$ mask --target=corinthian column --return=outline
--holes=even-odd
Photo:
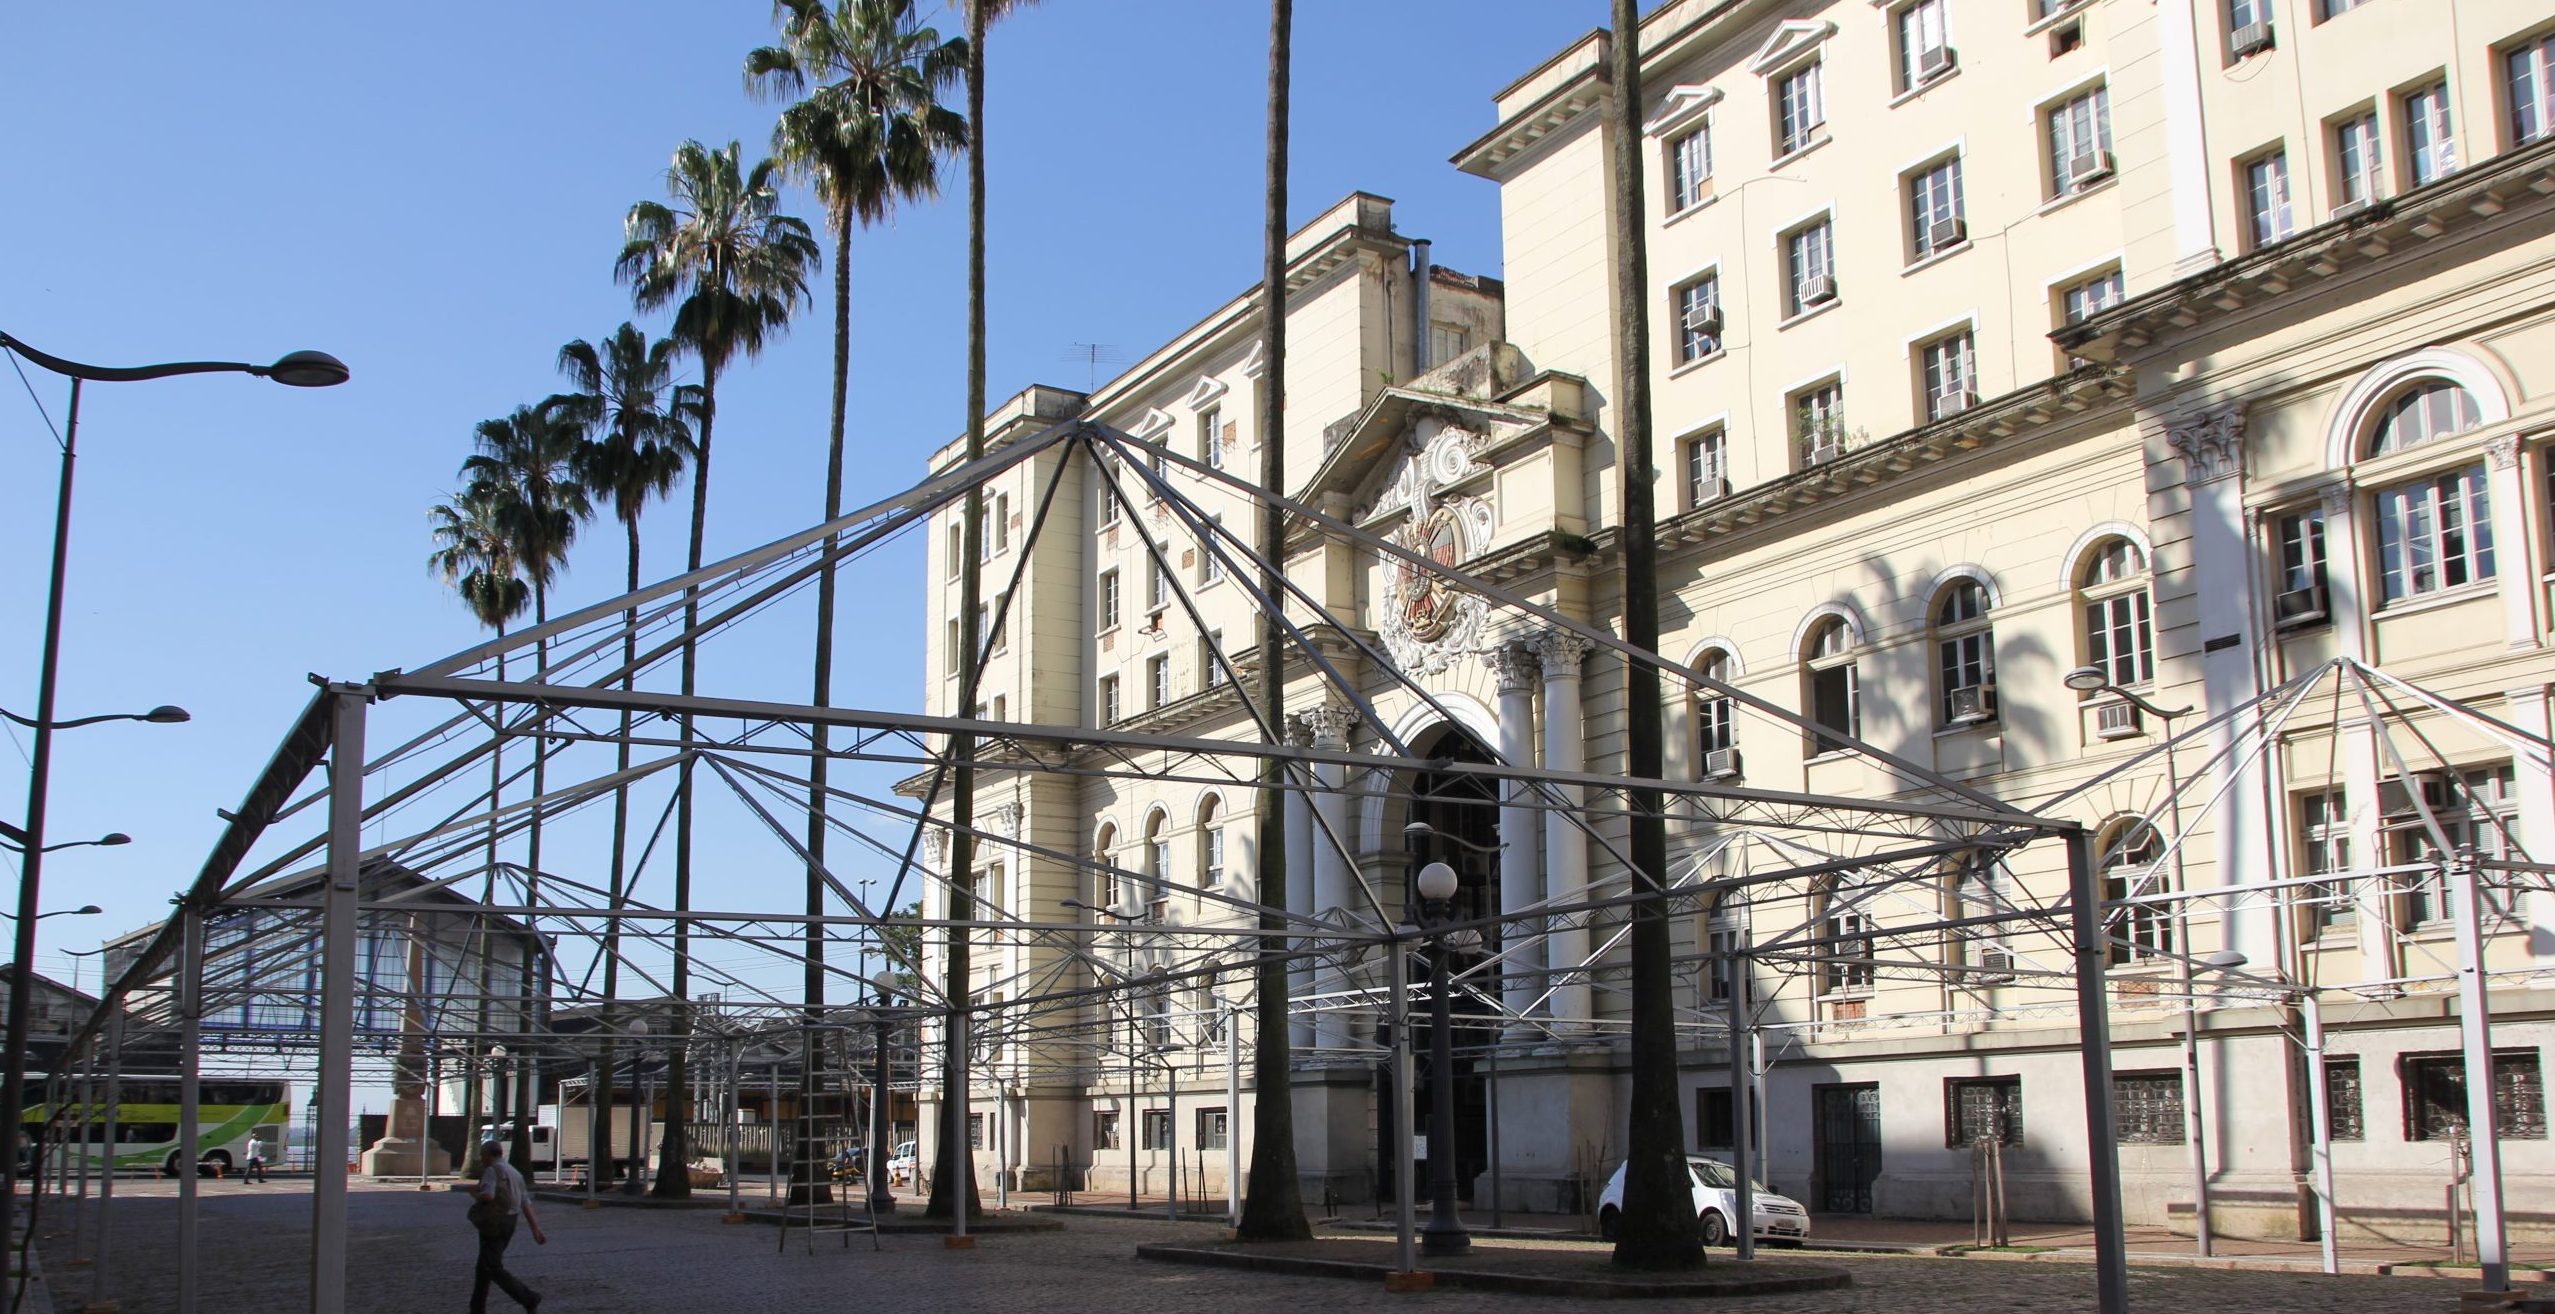
[[[1501,785],[1498,869],[1499,911],[1510,917],[1539,899],[1540,856],[1536,851],[1536,811],[1530,804],[1531,787],[1513,779]],[[1538,664],[1522,643],[1510,642],[1481,653],[1483,661],[1495,674],[1498,696],[1498,748],[1502,763],[1511,767],[1531,767],[1535,764],[1533,696]],[[1522,1019],[1543,988],[1544,946],[1538,937],[1540,923],[1507,922],[1501,932],[1503,945],[1510,950],[1502,976],[1502,1001],[1510,1035],[1519,1035],[1530,1029]]]
[[[1310,836],[1316,914],[1331,918],[1351,906],[1353,894],[1353,875],[1345,845],[1353,842],[1350,800],[1346,791],[1347,767],[1326,763],[1314,769],[1318,787],[1313,802],[1314,815],[1321,823]],[[1304,712],[1303,721],[1311,731],[1313,748],[1335,752],[1344,750],[1358,714],[1343,704],[1327,704]],[[1351,981],[1342,962],[1324,963],[1317,972],[1313,987],[1317,993],[1329,994],[1347,989]],[[1333,1042],[1351,1035],[1351,1028],[1326,1023],[1317,1029]]]
[[[1580,692],[1582,660],[1592,646],[1587,640],[1564,631],[1546,630],[1528,643],[1543,673],[1543,767],[1550,771],[1577,772],[1585,767],[1585,731]],[[1572,914],[1565,920],[1556,918],[1546,939],[1547,967],[1554,974],[1549,1014],[1563,1027],[1584,1027],[1591,1017],[1591,995],[1586,976],[1578,970],[1589,949],[1584,914]],[[1579,830],[1563,813],[1553,813],[1544,825],[1546,893],[1554,904],[1571,903],[1585,896],[1587,879],[1587,842]],[[1576,785],[1556,787],[1565,813],[1577,814],[1585,794]]]

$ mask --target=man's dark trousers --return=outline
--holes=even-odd
[[[486,1314],[489,1287],[492,1282],[527,1310],[534,1308],[541,1297],[504,1269],[503,1256],[516,1231],[516,1218],[509,1216],[497,1231],[481,1230],[470,1314]]]

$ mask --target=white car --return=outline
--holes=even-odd
[[[887,1168],[891,1182],[897,1184],[909,1184],[914,1182],[917,1168],[916,1142],[909,1140],[895,1144],[887,1161]]]
[[[1706,1245],[1730,1244],[1737,1207],[1736,1174],[1731,1165],[1721,1160],[1688,1155],[1693,1204],[1698,1212]],[[1810,1228],[1807,1212],[1800,1204],[1751,1181],[1755,1236],[1761,1241],[1797,1246],[1808,1236]],[[1601,1236],[1610,1240],[1617,1235],[1624,1189],[1624,1167],[1619,1165],[1602,1192],[1597,1213]]]

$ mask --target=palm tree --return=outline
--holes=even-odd
[[[491,499],[458,492],[428,511],[435,548],[428,558],[428,569],[452,587],[475,617],[502,638],[510,621],[521,615],[530,600],[528,586],[517,572],[510,546]],[[484,862],[482,905],[493,905],[500,830],[498,815],[503,785],[502,736],[492,739],[489,798],[490,818]],[[479,955],[479,996],[476,1019],[478,1033],[488,1033],[491,959],[483,950]],[[474,1064],[467,1087],[465,1122],[474,1128],[480,1125],[482,1081]],[[506,655],[498,653],[498,681],[504,683]]]
[[[477,451],[461,464],[467,498],[485,501],[531,591],[536,625],[546,624],[546,591],[562,566],[580,523],[591,513],[589,500],[573,473],[573,457],[580,444],[574,429],[551,404],[519,407],[505,418],[483,421],[476,428]],[[543,833],[542,814],[537,804],[528,821],[526,905],[537,902]],[[517,1117],[510,1155],[518,1168],[529,1168],[532,1152],[529,1117]],[[546,792],[546,736],[535,733],[532,787],[536,800]],[[529,1107],[530,1073],[517,1075],[514,1102],[517,1108]],[[527,999],[531,994],[533,965],[528,956],[520,966],[519,987]],[[536,641],[536,670],[547,677],[547,639]]]
[[[627,321],[598,347],[579,339],[559,351],[559,368],[578,391],[551,399],[550,406],[580,433],[581,442],[571,464],[590,497],[608,500],[627,537],[627,590],[635,594],[640,582],[641,546],[638,521],[648,502],[673,490],[693,449],[690,422],[699,407],[699,387],[673,383],[677,344],[668,338],[653,342]],[[688,998],[688,922],[676,922],[670,994],[677,1002],[667,1090],[671,1109],[661,1143],[655,1195],[688,1198],[684,1048],[689,1023],[679,1003]],[[616,786],[609,890],[620,891],[624,882],[628,788]],[[634,688],[639,613],[634,603],[624,614],[622,686]],[[617,768],[626,773],[630,764],[630,712],[622,712]]]
[[[737,141],[717,150],[687,139],[675,152],[665,178],[671,205],[651,201],[634,204],[625,220],[625,243],[615,265],[616,278],[633,285],[633,302],[643,311],[675,305],[672,338],[699,361],[702,371],[696,415],[687,571],[697,572],[703,563],[713,426],[718,382],[728,363],[740,357],[751,359],[786,329],[794,312],[809,301],[808,278],[820,266],[820,249],[804,221],[780,211],[777,162],[766,159],[744,168]],[[677,912],[689,912],[693,827],[693,717],[681,717],[682,758],[678,766],[674,901]],[[697,690],[698,589],[686,588],[679,692],[688,697]],[[688,922],[677,922],[676,962],[688,965]]]
[[[850,311],[849,254],[854,226],[882,221],[898,204],[937,192],[941,156],[964,146],[966,124],[936,98],[962,72],[965,45],[919,23],[908,0],[775,0],[781,44],[750,51],[744,67],[749,89],[775,99],[797,97],[784,108],[774,132],[775,152],[798,174],[810,180],[827,209],[835,244],[833,381],[824,518],[830,522],[841,513]],[[828,756],[826,727],[816,726],[810,770],[806,956],[803,1007],[813,1019],[822,1013],[824,994],[822,915]],[[819,570],[812,703],[829,705],[835,601],[834,564],[831,541]],[[803,1078],[812,1092],[817,1077],[812,1063]],[[826,1189],[810,1176],[808,1194]],[[962,838],[954,856],[967,857]]]
[[[1627,851],[1634,891],[1643,896],[1629,908],[1630,1024],[1629,1047],[1630,1089],[1624,1200],[1613,1261],[1618,1266],[1646,1270],[1691,1268],[1704,1262],[1698,1218],[1690,1203],[1677,1075],[1670,932],[1664,879],[1667,863],[1664,811],[1656,788],[1630,790]],[[1613,162],[1615,276],[1620,305],[1616,346],[1620,372],[1616,438],[1620,458],[1625,641],[1637,653],[1656,654],[1659,625],[1649,379],[1648,291],[1641,152],[1618,149]],[[1625,671],[1625,775],[1639,781],[1663,776],[1664,743],[1659,670],[1651,660],[1632,660]],[[1613,123],[1617,142],[1639,141],[1643,114],[1637,0],[1614,0],[1612,41]]]
[[[1286,254],[1292,0],[1271,0],[1265,176],[1262,385],[1257,423],[1263,438],[1261,484],[1272,500],[1264,501],[1260,539],[1263,597],[1281,597],[1286,515],[1274,498],[1287,488],[1284,455]],[[1256,1002],[1254,1146],[1238,1239],[1249,1241],[1301,1240],[1311,1236],[1302,1206],[1293,1133],[1287,963],[1280,937],[1263,935],[1257,967]],[[1284,769],[1275,757],[1264,761],[1256,830],[1261,930],[1281,933],[1286,926],[1288,856],[1283,821]],[[1261,660],[1259,702],[1267,741],[1274,747],[1282,731],[1285,632],[1279,607],[1265,608],[1257,641]]]

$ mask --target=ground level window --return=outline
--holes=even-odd
[[[2360,1059],[2356,1056],[2328,1057],[2323,1061],[2329,1126],[2329,1139],[2358,1141],[2364,1138]]]
[[[1227,1109],[1220,1107],[1199,1109],[1196,1114],[1195,1148],[1201,1150],[1222,1150],[1227,1148],[1229,1123]]]
[[[2439,1140],[2467,1127],[2467,1089],[2462,1055],[2406,1055],[2401,1060],[2406,1140]],[[2534,1049],[2497,1051],[2492,1058],[2494,1129],[2504,1139],[2547,1139],[2540,1060]]]
[[[971,1112],[968,1116],[967,1132],[968,1138],[968,1147],[972,1150],[984,1150],[985,1115]]]
[[[1698,1149],[1726,1150],[1734,1146],[1732,1117],[1734,1105],[1731,1088],[1726,1087],[1697,1089],[1696,1094],[1696,1125]],[[1753,1148],[1758,1141],[1752,1117],[1750,1128],[1750,1143]],[[1756,1102],[1751,1091],[1751,1113],[1756,1112]]]
[[[1112,1150],[1122,1148],[1119,1113],[1114,1110],[1094,1113],[1093,1144],[1095,1150]]]
[[[2121,1144],[2177,1144],[2186,1139],[2182,1081],[2178,1072],[2116,1073],[2114,1080],[2114,1098],[2117,1138]]]
[[[1147,1150],[1162,1150],[1171,1148],[1172,1123],[1170,1111],[1164,1109],[1148,1109],[1143,1112],[1141,1148]]]
[[[1993,1141],[2012,1148],[2023,1144],[2023,1116],[2020,1077],[1952,1078],[1946,1081],[1946,1145],[1955,1148]]]

